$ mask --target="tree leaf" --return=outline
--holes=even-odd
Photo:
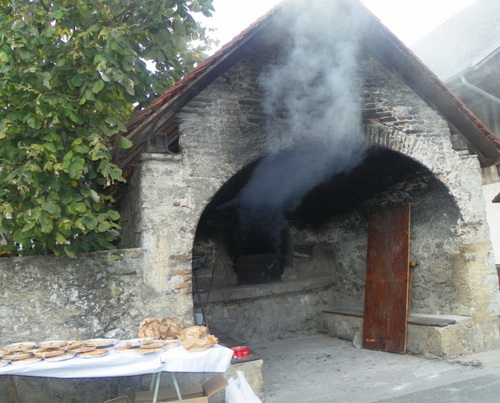
[[[61,210],[59,206],[53,202],[45,202],[43,203],[42,204],[42,208],[47,212],[52,215],[59,215]]]
[[[76,157],[72,159],[67,171],[71,179],[78,179],[83,173],[83,168],[85,164],[85,160],[80,157]]]
[[[57,232],[56,237],[56,242],[62,245],[63,244],[65,244],[69,241],[59,232]]]
[[[93,85],[92,89],[92,93],[96,94],[100,92],[104,87],[105,86],[105,82],[103,80],[99,80]]]
[[[68,116],[72,122],[78,125],[82,125],[83,123],[83,121],[79,116],[72,112],[70,112],[69,111]]]
[[[118,146],[123,149],[127,149],[132,147],[134,143],[127,138],[123,136],[118,136],[117,138]]]
[[[127,77],[123,80],[125,89],[129,95],[135,95],[134,83],[133,82],[130,78]]]
[[[79,87],[83,85],[85,81],[85,80],[82,74],[76,74],[75,76],[74,74],[70,80],[71,85],[74,87]]]
[[[9,57],[5,51],[0,51],[0,62],[3,63],[8,63],[10,61]]]
[[[109,210],[108,213],[108,217],[113,221],[118,221],[120,219],[120,215],[117,211],[111,210]]]

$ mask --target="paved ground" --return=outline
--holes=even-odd
[[[336,403],[353,402],[357,403],[384,402],[424,403],[430,402],[491,403],[500,403],[500,349],[477,354],[450,361],[431,360],[406,354],[402,355],[378,352],[354,348],[353,343],[325,336],[313,336],[303,338],[283,340],[251,346],[264,360],[263,372],[265,388],[264,403],[300,403],[304,402],[327,403]]]

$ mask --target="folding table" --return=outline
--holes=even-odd
[[[176,390],[179,396],[179,389],[175,375],[176,372],[205,372],[224,373],[229,366],[233,355],[233,350],[219,345],[215,345],[205,351],[193,352],[187,351],[181,346],[173,347],[163,352],[143,355],[133,351],[122,352],[111,349],[109,354],[101,357],[87,358],[77,357],[63,361],[50,362],[45,360],[32,363],[12,363],[0,368],[0,375],[32,376],[37,377],[70,378],[92,378],[115,377],[154,374],[151,386],[155,391],[153,401],[156,401],[160,380],[160,373],[165,372],[171,373]],[[127,340],[120,342],[117,346],[125,344]],[[181,395],[178,400],[182,401]]]

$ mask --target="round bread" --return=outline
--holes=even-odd
[[[69,342],[58,340],[54,341],[47,341],[39,343],[39,347],[42,348],[48,349],[49,348],[60,348],[65,347],[68,343]]]
[[[38,347],[39,346],[35,343],[31,342],[23,342],[19,343],[16,343],[6,346],[2,349],[4,352],[13,351],[24,351],[34,349]]]
[[[85,346],[84,346],[72,350],[70,351],[76,354],[89,352],[95,350],[95,347]]]
[[[75,354],[72,352],[66,352],[63,354],[55,357],[51,357],[45,358],[46,361],[51,362],[55,362],[67,360],[73,358],[74,358]]]
[[[62,349],[47,349],[45,350],[39,351],[35,351],[34,354],[36,357],[40,357],[46,359],[46,358],[50,358],[62,355],[66,352]]]
[[[160,339],[160,327],[161,325],[157,318],[146,318],[140,323],[139,330],[137,337],[141,338],[145,338],[151,337],[155,339]]]
[[[139,346],[131,345],[126,345],[119,347],[115,348],[115,351],[121,352],[124,351],[133,351],[137,349],[138,347]]]
[[[181,343],[177,340],[170,340],[165,342],[164,341],[164,345],[167,347],[173,347],[181,345],[179,344]]]
[[[79,352],[78,357],[85,358],[90,358],[103,356],[108,354],[109,352],[108,350],[104,349],[96,349],[91,351],[80,353]]]
[[[163,346],[159,346],[161,347],[151,348],[142,348],[137,350],[137,353],[144,355],[148,354],[157,353],[165,351],[165,347]]]
[[[4,359],[12,361],[12,362],[27,359],[34,356],[33,355],[31,352],[24,352],[20,351],[22,352],[16,352],[9,354],[3,356]]]
[[[66,350],[72,350],[83,347],[84,345],[84,343],[80,341],[72,341],[71,343],[70,341],[66,347]]]

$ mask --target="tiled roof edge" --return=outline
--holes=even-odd
[[[260,31],[263,27],[277,11],[281,7],[278,5],[256,21],[226,44],[203,62],[192,71],[183,77],[167,91],[156,99],[154,102],[129,121],[127,125],[127,134],[135,130],[148,120],[148,118],[160,109],[168,105],[175,99],[184,93],[196,81],[202,77],[207,70],[215,68],[220,62],[226,58]]]

